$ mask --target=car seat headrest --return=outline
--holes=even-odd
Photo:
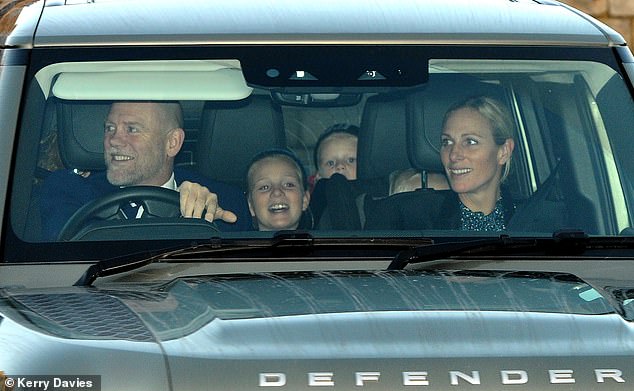
[[[362,179],[385,178],[394,170],[410,168],[411,166],[406,153],[406,101],[403,96],[377,95],[367,99],[362,116],[359,135],[357,155],[357,178]]]
[[[239,101],[215,101],[206,103],[203,110],[196,154],[197,168],[199,172],[213,179],[241,187],[245,190],[245,178],[247,165],[257,153],[272,148],[286,148],[286,141],[281,110],[268,96],[254,95]]]
[[[83,170],[101,170],[105,169],[103,153],[103,133],[104,123],[109,111],[111,102],[99,101],[68,101],[56,100],[56,107],[59,150],[62,161],[67,168],[73,168]]]

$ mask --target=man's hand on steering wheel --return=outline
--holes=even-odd
[[[180,200],[180,209],[182,217],[191,218],[203,218],[210,222],[219,219],[229,223],[233,223],[237,221],[237,217],[233,212],[222,209],[218,204],[218,198],[216,194],[209,191],[206,187],[196,183],[185,181],[179,186]]]

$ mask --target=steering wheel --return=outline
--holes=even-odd
[[[110,220],[125,219],[120,212],[122,207],[131,202],[138,204],[144,208],[143,218],[162,217],[181,217],[179,192],[172,190],[156,186],[131,186],[122,188],[88,203],[83,206],[74,213],[66,223],[58,236],[58,240],[70,240],[86,226],[95,220]]]

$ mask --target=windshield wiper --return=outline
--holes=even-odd
[[[346,237],[328,238],[315,238],[307,232],[297,231],[280,231],[271,238],[228,239],[214,238],[196,244],[133,254],[123,257],[103,260],[91,265],[75,284],[81,286],[90,285],[98,278],[134,270],[156,262],[191,262],[197,260],[207,261],[222,256],[238,261],[242,258],[251,259],[255,256],[264,259],[288,259],[294,261],[298,258],[312,257],[319,260],[325,257],[343,259],[385,260],[393,258],[387,270],[403,269],[406,265],[469,256],[529,255],[542,254],[572,257],[584,254],[590,249],[602,251],[628,249],[627,256],[631,258],[631,251],[634,247],[634,237],[605,237],[589,238],[584,232],[567,230],[554,233],[552,237],[527,237],[517,238],[506,235],[481,239],[436,243],[432,239],[422,237],[382,238]]]
[[[134,270],[153,263],[162,261],[167,258],[182,256],[188,256],[204,254],[222,251],[236,251],[261,247],[251,242],[247,245],[227,245],[226,241],[220,238],[214,237],[207,242],[183,247],[179,247],[168,249],[164,249],[157,251],[135,253],[120,257],[102,260],[90,266],[74,285],[77,286],[89,286],[98,278],[122,273]],[[266,244],[268,248],[291,243],[301,247],[311,246],[313,241],[312,235],[294,232],[284,233],[287,231],[281,231],[273,237],[272,241],[267,239]]]
[[[565,230],[555,232],[551,238],[532,237],[528,238],[514,238],[505,234],[498,237],[455,242],[448,242],[416,247],[411,249],[405,250],[396,255],[388,267],[388,270],[400,270],[409,264],[416,264],[439,260],[439,259],[463,256],[501,255],[535,253],[575,255],[581,255],[588,247],[590,238],[582,231],[573,231]]]
[[[433,243],[431,239],[419,237],[405,238],[371,238],[357,237],[315,238],[307,232],[301,231],[279,231],[271,238],[224,239],[216,237],[191,245],[135,253],[120,257],[102,260],[90,266],[74,285],[79,286],[89,286],[98,278],[114,275],[130,271],[158,262],[176,262],[183,261],[188,262],[199,260],[207,261],[220,256],[229,257],[238,262],[242,256],[251,259],[255,256],[264,259],[274,258],[294,260],[294,257],[304,257],[311,256],[315,258],[330,257],[371,260],[375,259],[388,260],[396,253],[405,248],[410,248]]]

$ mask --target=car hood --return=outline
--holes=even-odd
[[[613,300],[570,274],[479,271],[345,272],[267,273],[179,278],[166,284],[126,284],[97,287],[42,290],[5,290],[0,307],[2,335],[10,335],[10,340],[0,340],[0,350],[11,353],[0,358],[0,365],[8,374],[13,369],[28,373],[75,373],[101,375],[102,389],[129,388],[126,378],[136,378],[136,389],[166,389],[170,383],[174,388],[201,389],[212,383],[221,389],[291,388],[317,386],[360,387],[387,389],[407,385],[458,385],[487,384],[491,387],[509,384],[538,386],[575,382],[620,384],[633,366],[634,336],[631,324],[618,314]],[[65,360],[42,359],[44,350]]]

